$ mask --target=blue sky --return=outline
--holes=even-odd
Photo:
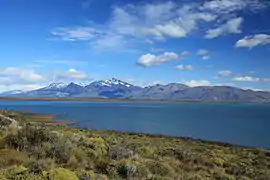
[[[53,82],[89,82],[95,80],[106,79],[114,77],[138,85],[146,86],[158,83],[164,84],[172,82],[180,82],[191,86],[206,85],[227,85],[246,88],[270,90],[270,26],[269,22],[270,12],[270,3],[266,1],[254,0],[168,1],[157,1],[97,0],[28,0],[24,1],[20,0],[6,1],[0,1],[0,19],[1,23],[0,34],[1,41],[0,46],[1,51],[0,62],[0,91],[19,89],[29,90],[38,88]]]

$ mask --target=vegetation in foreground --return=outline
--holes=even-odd
[[[204,180],[208,179],[227,180],[270,180],[270,151],[263,149],[255,149],[189,139],[181,138],[174,138],[131,133],[123,133],[111,131],[81,129],[60,124],[50,123],[49,116],[41,116],[4,111],[0,111],[0,114],[13,118],[18,122],[17,124],[0,121],[0,180],[90,180],[94,179],[101,180],[111,179],[118,180],[124,179],[153,180],[167,180],[171,179],[180,180]]]

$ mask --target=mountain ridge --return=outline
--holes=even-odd
[[[64,83],[52,83],[45,87],[35,90],[15,94],[1,93],[0,96],[11,97],[24,97],[57,98],[65,97],[84,98],[119,98],[139,100],[141,99],[158,100],[176,100],[199,101],[209,101],[238,102],[244,102],[261,103],[270,102],[270,92],[264,91],[255,91],[248,89],[247,90],[235,87],[227,86],[201,86],[191,87],[181,83],[171,83],[163,85],[159,84],[154,85],[146,87],[142,87],[133,85],[129,83],[114,78],[107,80],[95,81],[88,84],[76,83],[72,82],[68,84]]]

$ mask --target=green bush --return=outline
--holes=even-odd
[[[29,161],[25,163],[26,167],[28,167],[29,172],[37,174],[41,174],[43,171],[47,171],[53,169],[56,165],[54,160],[52,159],[37,159],[39,160],[34,159],[30,159]]]
[[[147,171],[145,166],[142,164],[138,162],[127,159],[123,160],[121,160],[117,165],[117,172],[120,177],[125,178],[132,178],[136,177],[137,178],[141,178],[139,179],[146,177],[148,175],[148,171]]]
[[[17,151],[10,149],[1,149],[0,152],[0,168],[6,167],[14,165],[20,165],[27,161],[28,157],[25,153]]]
[[[59,168],[51,170],[46,173],[46,176],[48,180],[78,180],[78,178],[75,173],[69,170],[62,168]]]
[[[27,172],[28,169],[26,167],[22,166],[13,166],[9,168],[8,167],[7,174],[12,175],[22,174],[26,172]]]
[[[78,178],[80,179],[78,180],[91,180],[95,179],[95,173],[92,171],[78,170],[76,173]]]
[[[0,175],[0,180],[7,180],[5,176],[1,174]]]
[[[70,156],[70,158],[67,163],[67,167],[69,167],[73,169],[77,169],[80,168],[85,169],[87,167],[92,166],[89,164],[91,164],[89,159],[87,155],[83,150],[78,148],[74,148],[71,153]]]
[[[163,176],[172,175],[174,174],[174,169],[167,164],[166,164],[162,162],[155,161],[153,162],[148,162],[147,165],[148,168],[152,174]]]
[[[99,137],[94,137],[96,138],[89,138],[89,142],[90,144],[93,148],[98,154],[98,156],[103,156],[107,154],[108,148],[107,144],[103,138]]]
[[[43,143],[46,142],[50,142],[53,138],[50,133],[49,129],[43,127],[35,126],[27,124],[28,125],[24,125],[21,129],[19,129],[17,133],[13,133],[9,134],[5,137],[5,141],[6,145],[15,149],[31,151],[33,147],[38,146]]]

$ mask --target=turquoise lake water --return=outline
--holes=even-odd
[[[123,131],[139,132],[155,134],[162,134],[166,135],[190,137],[207,140],[226,142],[241,145],[256,147],[270,148],[270,104],[236,104],[192,103],[167,103],[163,102],[159,103],[154,102],[111,102],[83,101],[0,101],[0,109],[4,109],[28,112],[56,114],[58,119],[73,121],[77,122],[77,126],[99,129],[107,129]]]

